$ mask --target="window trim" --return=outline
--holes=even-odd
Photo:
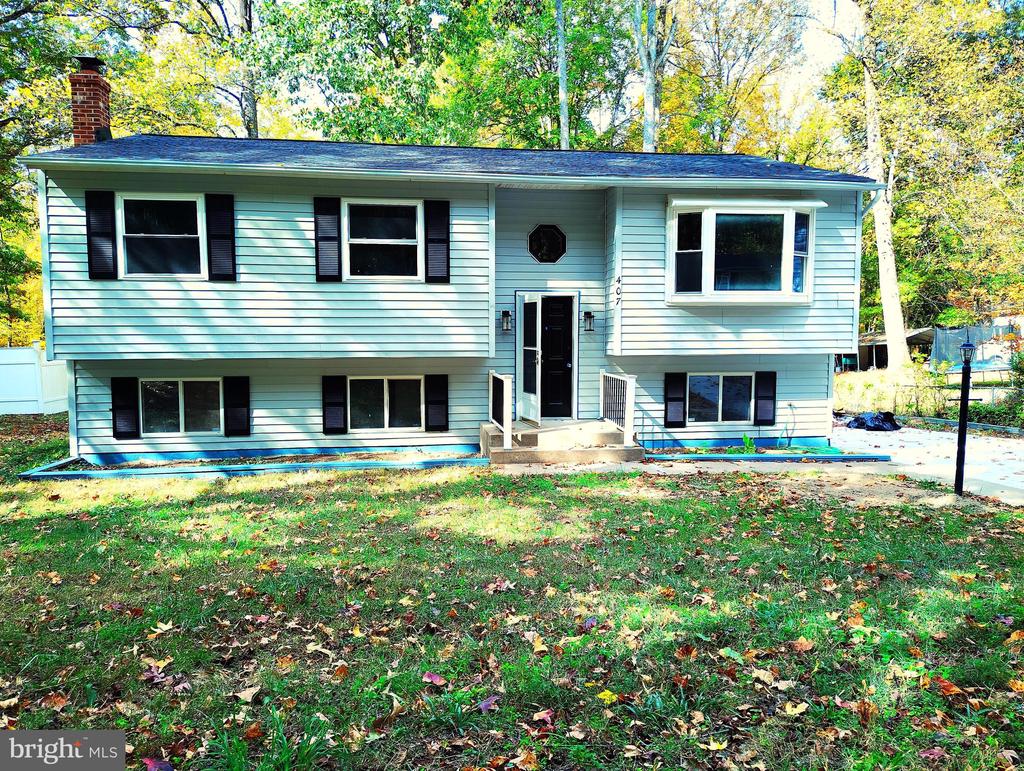
[[[346,381],[346,404],[348,428],[348,433],[400,433],[404,432],[421,433],[426,433],[425,408],[425,377],[421,375],[349,375]],[[384,403],[383,426],[379,428],[356,428],[352,427],[351,385],[354,380],[384,380]],[[387,380],[418,380],[420,385],[420,422],[419,427],[388,427],[390,414],[389,407],[390,396]]]
[[[425,283],[425,238],[424,199],[353,198],[341,198],[341,215],[342,277],[343,281],[401,283]],[[349,205],[416,206],[416,224],[417,272],[415,276],[388,275],[372,276],[351,275],[350,268]],[[361,244],[382,244],[413,245],[413,239],[353,239],[350,243]]]
[[[222,377],[149,377],[138,379],[139,424],[140,438],[159,437],[224,436],[224,390]],[[145,432],[144,413],[143,384],[149,382],[167,382],[174,381],[178,383],[179,411],[178,419],[179,430],[175,432]],[[184,382],[217,382],[219,393],[219,428],[215,431],[184,431],[185,414],[184,409]]]
[[[733,425],[754,426],[755,410],[755,372],[744,372],[729,371],[727,372],[701,372],[687,373],[686,392],[686,414],[688,427],[691,424],[699,426],[726,426]],[[690,407],[690,381],[692,377],[702,377],[714,376],[719,378],[718,401],[718,413],[719,419],[714,421],[702,421],[693,419]],[[749,377],[751,382],[749,409],[750,420],[722,420],[724,379],[729,376],[738,377]]]
[[[115,196],[115,219],[118,269],[120,277],[133,280],[178,280],[197,279],[206,280],[208,276],[208,266],[205,203],[205,196],[201,194],[179,193],[145,193],[117,192]],[[193,274],[159,273],[129,273],[127,269],[127,254],[125,240],[126,235],[141,235],[139,234],[126,234],[125,228],[124,207],[125,200],[186,201],[195,201],[197,208],[197,236],[199,243],[200,272]]]
[[[665,287],[667,305],[716,305],[733,304],[810,305],[813,301],[815,254],[816,210],[826,205],[821,201],[768,202],[746,201],[689,201],[676,199],[669,202],[666,217],[666,254]],[[714,290],[716,218],[718,214],[780,214],[784,216],[780,290]],[[676,292],[675,285],[677,241],[678,237],[677,216],[686,213],[701,213],[702,292]],[[804,292],[793,292],[795,216],[797,212],[809,214],[808,252],[804,272]]]

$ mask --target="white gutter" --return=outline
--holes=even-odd
[[[281,164],[220,164],[167,161],[103,160],[35,157],[29,156],[19,160],[27,167],[55,171],[119,171],[217,174],[222,175],[273,175],[314,178],[369,178],[393,181],[460,182],[492,184],[572,185],[640,187],[744,188],[761,187],[780,189],[829,189],[876,190],[884,188],[884,183],[864,182],[751,178],[677,177],[572,176],[530,174],[461,172],[443,171],[400,172],[375,169],[340,169],[331,167],[293,166]]]

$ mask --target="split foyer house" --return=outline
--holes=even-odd
[[[39,176],[48,357],[69,363],[71,454],[102,463],[150,457],[215,457],[393,448],[469,449],[514,441],[524,426],[576,425],[605,418],[623,448],[638,442],[649,447],[738,441],[825,443],[830,435],[833,356],[857,343],[860,234],[864,194],[882,186],[867,178],[741,155],[683,155],[407,146],[142,135],[110,139],[107,85],[97,60],[86,60],[72,79],[75,146],[23,159]]]

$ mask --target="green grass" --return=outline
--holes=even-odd
[[[1024,748],[1024,703],[1009,682],[1023,679],[1020,648],[1006,642],[1024,626],[1020,553],[1024,535],[1021,512],[972,504],[934,509],[922,489],[882,507],[840,505],[825,474],[795,477],[737,474],[666,477],[633,473],[508,477],[484,469],[440,469],[427,472],[273,475],[222,480],[108,480],[31,484],[12,481],[18,463],[34,464],[57,451],[58,438],[44,433],[35,441],[23,436],[3,449],[7,481],[0,491],[0,699],[8,724],[18,728],[101,727],[127,730],[134,768],[146,757],[168,757],[176,768],[227,769],[465,767],[522,768],[746,767],[861,768],[920,767],[934,763],[919,753],[941,750],[949,768],[998,767],[1002,751]]]

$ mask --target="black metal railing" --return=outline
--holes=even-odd
[[[601,416],[605,419],[609,420],[621,428],[625,427],[626,417],[627,385],[626,380],[608,375],[604,375],[601,410]]]

